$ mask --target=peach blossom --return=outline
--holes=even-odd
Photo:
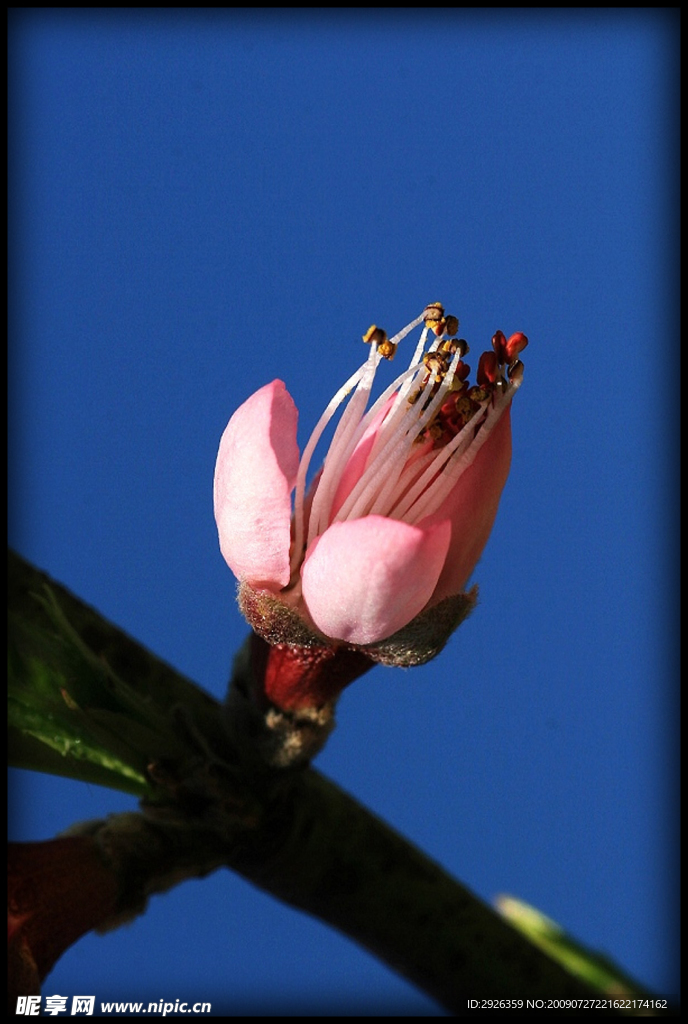
[[[332,398],[301,456],[296,439],[298,411],[283,382],[277,379],[259,389],[233,414],[221,439],[215,472],[214,505],[222,554],[235,575],[254,590],[268,593],[299,614],[306,624],[327,640],[353,645],[370,645],[386,639],[411,622],[419,613],[464,590],[489,537],[511,463],[510,404],[523,375],[518,356],[528,341],[520,332],[507,339],[500,331],[493,337],[493,350],[480,359],[477,386],[467,384],[466,341],[451,337],[459,323],[435,302],[391,340],[375,326],[363,337],[371,346],[368,359]],[[370,406],[372,384],[383,358],[392,358],[401,340],[423,323],[421,335],[409,366]],[[327,424],[348,397],[321,468],[308,489],[307,476],[316,446]]]

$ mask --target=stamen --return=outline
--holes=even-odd
[[[424,492],[420,492],[418,499],[414,506],[409,506],[403,514],[404,521],[414,524],[437,511],[452,490],[461,475],[472,463],[505,409],[512,396],[508,395],[494,401],[493,405],[488,405],[485,417],[476,425],[476,418],[472,419],[452,441],[438,453],[438,468],[444,469],[435,481],[426,485]],[[450,458],[439,460],[448,450]]]
[[[447,465],[460,458],[468,448],[475,436],[475,422],[469,421],[444,448],[435,450],[432,462],[393,511],[392,516],[413,524],[435,511],[441,503],[434,500],[445,482]],[[431,496],[436,507],[429,511]]]
[[[506,357],[509,364],[513,364],[524,349],[528,344],[528,337],[522,332],[516,332],[510,336],[506,343],[505,347]]]
[[[504,365],[506,361],[506,340],[505,336],[501,330],[495,332],[492,338],[492,346],[500,365]]]
[[[490,383],[494,383],[500,378],[499,369],[498,358],[495,352],[483,352],[480,358],[477,373],[477,380],[479,385]]]
[[[416,363],[397,379],[385,392],[366,416],[366,429],[381,405],[391,397],[397,391],[397,395],[376,437],[371,451],[368,458],[368,465],[377,456],[383,445],[396,430],[398,424],[408,412],[408,405],[402,400],[404,395],[418,382],[425,372],[422,363]]]
[[[389,338],[391,344],[398,345],[400,341],[404,338],[417,326],[418,326],[423,319],[423,314],[421,314],[402,329],[390,339]]]
[[[375,325],[371,326],[361,340],[367,343],[374,343],[377,347],[378,353],[384,358],[390,361],[394,358],[397,346],[394,342],[390,341],[385,331]]]
[[[418,344],[409,364],[409,368],[413,367],[420,363],[427,339],[427,337],[430,329],[424,326]]]
[[[514,387],[518,387],[522,381],[524,369],[524,365],[520,360],[516,360],[508,369],[508,377]]]
[[[301,560],[304,531],[304,502],[306,477],[312,455],[321,436],[338,407],[365,376],[371,365],[375,363],[377,356],[375,348],[371,348],[370,355],[366,361],[333,396],[313,431],[305,448],[298,468],[295,495],[294,518],[294,538],[291,562],[292,575],[296,570]]]
[[[371,343],[379,346],[382,343],[388,340],[386,332],[381,328],[374,324],[373,323],[362,337],[363,343]]]
[[[298,585],[298,571],[305,549],[334,522],[350,520],[375,513],[414,524],[437,512],[489,436],[523,379],[523,365],[517,357],[529,341],[520,331],[507,338],[500,330],[492,337],[492,351],[481,354],[477,375],[477,385],[469,386],[467,379],[470,369],[461,359],[468,351],[466,340],[457,338],[459,319],[445,313],[441,303],[432,303],[390,340],[382,329],[373,324],[362,338],[372,346],[367,360],[335,394],[311,434],[298,467],[294,511],[294,538],[291,559],[292,577]],[[382,358],[392,359],[401,340],[423,321],[423,330],[409,365],[367,410],[375,374]],[[363,469],[333,518],[331,509],[351,458],[371,426],[375,432]],[[313,453],[332,417],[347,398],[319,475],[311,486],[310,506],[306,522],[306,478]]]
[[[393,495],[389,510],[386,514],[391,518],[412,522],[417,521],[416,517],[410,518],[409,513],[418,499],[429,492],[436,483],[438,476],[452,457],[469,446],[475,434],[476,424],[474,415],[457,433],[440,448],[434,448],[424,461],[422,474],[412,463],[413,472],[410,476],[402,477],[397,493]]]
[[[435,394],[424,408],[419,416],[413,406],[408,408],[399,425],[381,446],[379,452],[367,465],[359,480],[335,517],[335,521],[357,518],[367,513],[378,497],[378,489],[382,483],[381,493],[386,493],[396,484],[407,461],[410,450],[415,440],[431,420],[451,385],[456,367],[460,359],[460,348],[454,355],[448,371]]]
[[[399,385],[397,396],[375,440],[368,459],[368,465],[377,456],[382,446],[396,429],[398,423],[407,413],[407,403],[414,404],[423,392],[424,385],[421,380],[425,373],[423,362],[423,353],[429,329],[425,326],[408,370],[414,372],[401,375],[382,397],[386,399],[395,389]],[[435,338],[428,349],[428,353],[433,353],[441,346],[440,338]],[[463,355],[468,351],[468,344],[460,338],[459,344],[463,346]],[[377,411],[375,405],[368,416]],[[413,396],[404,401],[409,393]],[[404,379],[407,383],[401,384]]]
[[[423,319],[422,313],[389,340],[383,330],[372,325],[363,337],[364,341],[373,342],[368,359],[335,395],[326,408],[307,443],[298,468],[294,512],[294,539],[291,560],[291,572],[295,573],[301,560],[306,526],[304,519],[304,506],[307,474],[311,459],[318,442],[336,410],[355,387],[354,393],[343,413],[332,440],[310,511],[306,547],[327,524],[326,520],[341,473],[357,440],[352,444],[366,407],[380,358],[379,350],[384,343],[386,352],[395,351],[397,346]]]
[[[394,493],[387,498],[387,518],[400,519],[404,518],[397,513],[397,508],[424,473],[437,459],[437,450],[433,448],[424,452],[420,451],[407,461],[399,478]]]
[[[427,305],[423,313],[423,317],[425,321],[425,326],[430,329],[434,330],[437,324],[441,322],[444,315],[444,308],[441,302],[435,302]]]

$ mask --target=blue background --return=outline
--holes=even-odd
[[[453,11],[107,11],[14,10],[10,22],[10,402],[11,544],[208,691],[222,698],[232,657],[247,631],[234,603],[234,581],[219,552],[212,508],[213,467],[219,438],[231,413],[253,390],[279,376],[299,406],[302,445],[330,396],[366,355],[359,338],[372,321],[393,332],[438,298],[458,317],[475,359],[497,328],[528,333],[525,379],[513,409],[514,458],[495,529],[477,571],[482,603],[435,663],[409,672],[378,668],[344,692],[335,733],[316,765],[487,900],[504,891],[530,902],[661,994],[676,993],[675,767],[677,502],[672,483],[679,440],[676,416],[677,11]],[[213,1000],[213,1011],[440,1014],[442,1009],[344,938],[225,872],[153,900],[145,917],[107,937],[86,936],[59,961],[43,991],[105,998]],[[133,799],[96,787],[29,773],[12,773],[11,820],[15,839],[45,839],[78,820],[134,807]]]

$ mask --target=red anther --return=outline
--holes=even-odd
[[[516,332],[510,336],[506,342],[505,349],[508,364],[513,363],[528,344],[528,337],[522,332]]]
[[[506,339],[504,334],[500,329],[493,335],[492,342],[492,346],[495,353],[500,364],[504,364],[506,361]]]
[[[470,373],[470,366],[462,360],[459,360],[455,370],[455,378],[461,381],[465,381],[468,377]]]
[[[439,418],[441,418],[443,422],[452,422],[457,416],[457,400],[459,397],[459,393],[456,393],[447,398],[440,408]]]
[[[429,432],[426,432],[426,439],[435,441],[435,447],[440,447],[449,442],[466,424],[479,408],[479,404],[471,399],[464,388],[448,396],[441,406],[436,418],[431,425]]]
[[[495,347],[495,351],[482,353],[480,357],[477,373],[477,381],[479,386],[495,383],[499,377],[499,367],[500,357]],[[499,334],[504,339],[502,332],[497,332],[496,339]],[[495,339],[493,339],[493,344],[495,343]]]

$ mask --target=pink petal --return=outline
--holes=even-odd
[[[299,454],[296,438],[298,411],[283,382],[276,380],[256,391],[232,416],[221,439],[215,471],[214,504],[222,554],[235,575],[255,587],[279,589],[287,585],[290,577],[289,551],[290,547],[291,498],[299,463]]]
[[[432,595],[443,566],[450,538],[450,525],[446,521],[423,528],[372,514],[364,518],[334,524],[310,546],[302,569],[303,597],[315,625],[327,636],[356,644],[368,644],[386,638],[405,625],[421,611]]]
[[[418,525],[427,526],[449,519],[451,526],[451,538],[447,558],[432,600],[433,605],[448,596],[462,592],[480,557],[493,527],[502,491],[509,473],[511,454],[510,406],[508,406],[471,464],[461,477],[438,511]]]

